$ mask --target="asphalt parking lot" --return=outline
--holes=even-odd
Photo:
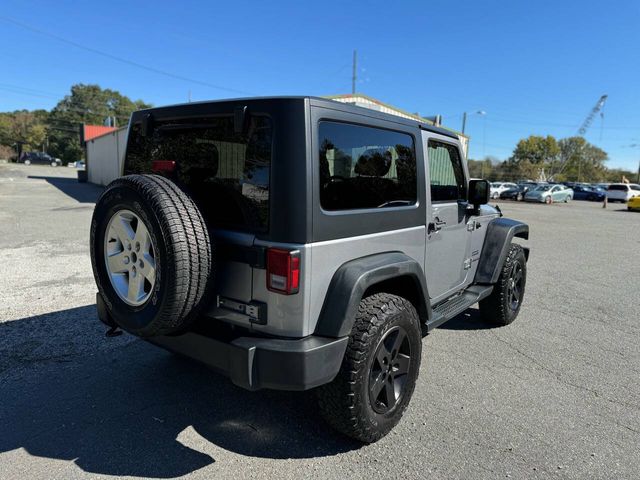
[[[422,370],[413,399],[404,419],[392,433],[374,445],[362,446],[339,436],[323,424],[315,410],[312,393],[247,392],[195,363],[180,359],[128,335],[107,339],[95,313],[95,291],[89,257],[89,222],[99,187],[75,182],[75,169],[0,164],[0,477],[9,479],[130,477],[245,478],[261,477],[490,479],[495,478],[639,478],[640,465],[640,214],[627,212],[623,206],[581,202],[547,205],[500,202],[505,215],[530,223],[532,235],[526,299],[517,322],[505,328],[489,328],[471,309],[424,339]]]

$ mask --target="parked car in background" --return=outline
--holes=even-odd
[[[640,211],[640,196],[635,196],[630,199],[627,203],[627,207],[629,211]]]
[[[563,185],[557,184],[550,184],[546,185],[541,185],[529,191],[525,195],[525,201],[546,203],[549,204],[555,202],[562,202],[566,203],[573,199],[573,190]]]
[[[26,165],[37,164],[46,164],[51,165],[53,168],[62,164],[61,160],[53,157],[43,152],[24,152],[20,159],[20,162]]]
[[[509,199],[519,201],[523,201],[526,193],[531,189],[536,187],[535,185],[527,184],[520,184],[515,187],[504,191],[499,195],[499,199]]]
[[[625,203],[629,201],[630,199],[640,195],[640,185],[636,184],[614,183],[615,184],[610,184],[607,190],[607,197],[609,202],[616,202],[614,201]]]
[[[610,184],[611,183],[595,183],[591,185],[594,187],[599,188],[606,192]]]
[[[606,195],[605,191],[597,187],[578,185],[572,188],[574,193],[573,198],[577,200],[598,201],[603,201]]]
[[[508,182],[492,182],[490,190],[490,195],[492,199],[498,199],[501,193],[509,189],[515,188],[518,186],[514,183]]]

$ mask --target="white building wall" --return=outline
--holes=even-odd
[[[86,142],[88,181],[92,183],[105,186],[115,179],[121,176],[122,174],[127,137],[127,129],[123,128]]]

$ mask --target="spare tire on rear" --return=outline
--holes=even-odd
[[[204,219],[192,199],[173,182],[159,175],[130,175],[117,179],[109,184],[96,204],[91,225],[91,260],[96,284],[111,317],[120,327],[134,334],[145,337],[175,333],[186,329],[195,318],[203,305],[207,288],[213,277],[213,248]]]

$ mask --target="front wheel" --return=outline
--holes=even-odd
[[[544,201],[545,201],[546,204],[551,204],[552,202],[552,198],[551,196],[547,196]]]
[[[497,282],[491,294],[485,299],[480,302],[480,312],[485,320],[496,325],[505,326],[513,322],[516,318],[521,307],[524,296],[526,281],[526,258],[523,248],[517,244],[512,244]]]
[[[378,293],[363,299],[360,303],[340,371],[332,382],[319,388],[317,392],[319,407],[324,418],[332,427],[346,435],[365,443],[375,442],[387,434],[400,420],[410,401],[418,375],[421,357],[421,330],[417,312],[409,301],[401,297],[385,293]]]

